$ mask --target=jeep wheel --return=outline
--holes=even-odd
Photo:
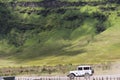
[[[70,80],[74,79],[75,75],[74,74],[70,74],[69,76]]]
[[[84,77],[86,80],[90,78],[90,74],[86,73],[85,73]]]

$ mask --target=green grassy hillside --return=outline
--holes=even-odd
[[[1,64],[1,66],[10,66],[15,65],[13,66],[26,65],[46,65],[69,64],[84,64],[89,63],[91,64],[96,63],[100,63],[108,61],[112,61],[119,60],[120,56],[119,51],[120,53],[119,47],[120,49],[119,43],[120,45],[120,10],[119,1],[113,1],[112,3],[108,1],[99,1],[95,0],[91,1],[86,1],[82,0],[82,4],[79,0],[75,2],[74,0],[72,1],[56,0],[52,1],[48,0],[16,0],[18,1],[12,0],[6,0],[6,2],[1,0],[0,11],[0,61],[5,64]],[[66,4],[68,5],[64,5],[64,3]],[[57,4],[52,4],[55,3]]]

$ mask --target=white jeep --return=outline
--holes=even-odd
[[[78,70],[72,71],[71,70],[67,76],[71,79],[74,79],[74,77],[80,77],[84,76],[85,78],[88,77],[92,76],[94,72],[94,71],[91,66],[90,66],[84,65],[86,66],[78,66],[77,69]]]

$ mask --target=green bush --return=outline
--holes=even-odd
[[[93,15],[92,13],[93,18],[95,18],[101,22],[103,22],[107,20],[108,16],[105,15],[99,12],[93,12]]]
[[[10,33],[9,35],[8,33],[8,43],[16,46],[16,47],[21,46],[23,46],[24,43],[26,38],[24,35],[24,33],[19,33],[18,31],[14,30],[13,29]]]
[[[106,30],[106,26],[102,23],[97,23],[96,26],[96,33],[100,33]]]

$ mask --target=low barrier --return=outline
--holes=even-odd
[[[15,80],[69,80],[69,78],[67,77],[16,77]]]
[[[34,77],[25,77],[19,76],[21,77],[16,76],[18,77],[10,76],[6,76],[0,77],[0,80],[120,80],[120,74],[116,75],[118,74],[114,75],[98,75],[94,76],[96,75],[92,76],[85,78],[87,77],[76,77],[73,79],[68,78],[70,77],[62,76],[44,76],[36,77],[38,76]]]
[[[76,77],[73,79],[71,79],[67,77],[16,77],[15,80],[120,80],[120,76],[113,76],[109,75],[107,76],[95,76],[88,78],[80,77]]]

